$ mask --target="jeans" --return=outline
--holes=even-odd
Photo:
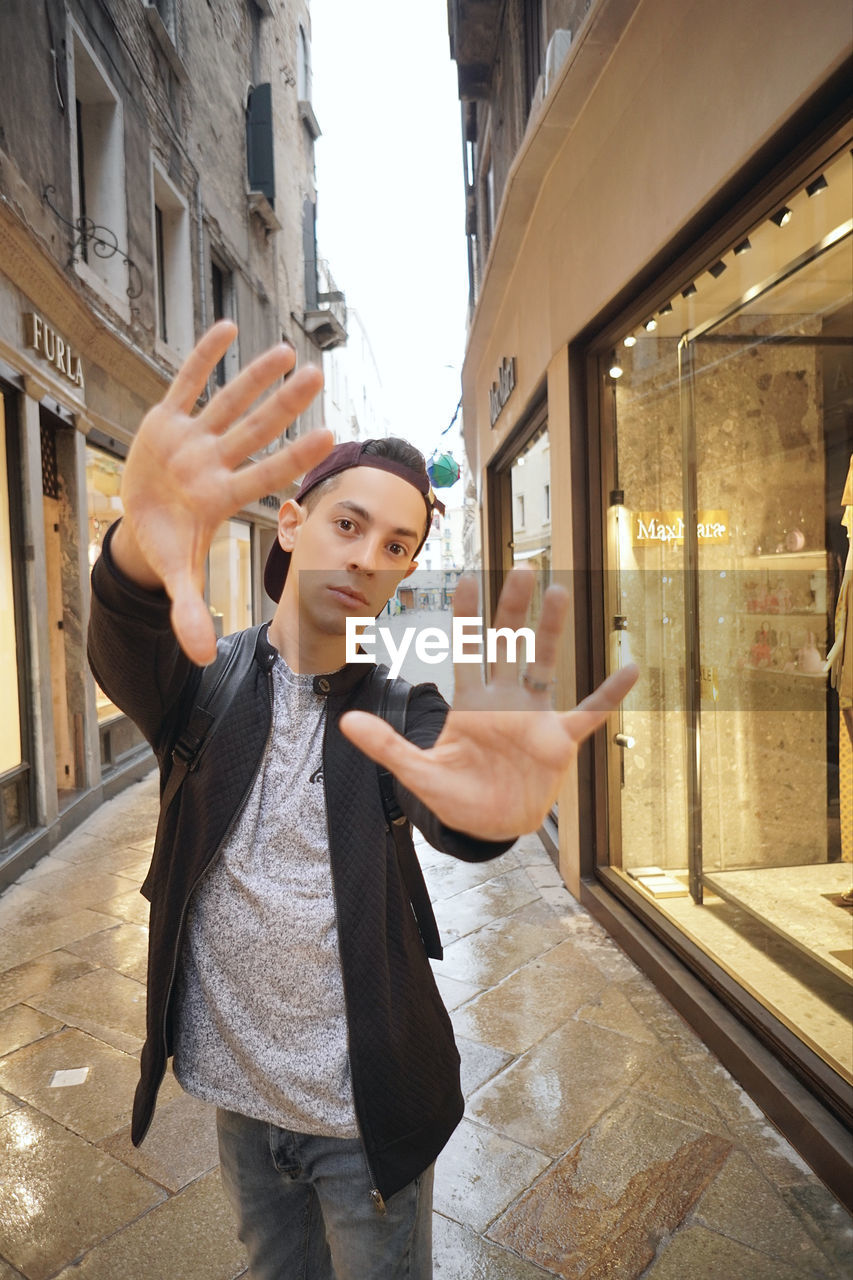
[[[303,1135],[220,1108],[216,1111],[222,1182],[239,1222],[239,1238],[248,1249],[250,1280],[432,1280],[432,1207],[433,1167],[388,1199],[382,1214],[371,1201],[371,1183],[361,1140]]]

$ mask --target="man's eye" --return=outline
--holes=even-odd
[[[391,549],[395,554],[406,555],[406,548],[399,544],[395,543],[391,545]]]
[[[341,518],[336,522],[341,526],[345,525],[353,527],[353,522],[347,518]]]

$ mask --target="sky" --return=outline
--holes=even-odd
[[[391,433],[407,437],[429,457],[454,414],[459,399],[468,289],[460,112],[455,65],[450,59],[446,0],[311,0],[313,105],[323,135],[316,142],[318,249],[366,330],[379,367]],[[461,434],[454,428],[442,440],[461,462]]]

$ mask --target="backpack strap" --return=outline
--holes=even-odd
[[[436,960],[443,960],[443,947],[421,868],[413,844],[410,822],[400,808],[394,793],[394,778],[389,770],[377,765],[381,793],[387,822],[393,838],[399,866],[427,955]],[[378,685],[378,712],[401,735],[405,735],[407,708],[413,685],[401,678],[391,679],[383,677],[379,668],[375,668],[371,675],[375,692]]]
[[[236,693],[253,662],[260,625],[237,634],[224,662],[210,664],[204,669],[196,695],[196,701],[189,719],[176,740],[171,753],[172,766],[161,801],[161,813],[165,814],[188,774],[198,768],[205,749],[215,735],[215,725],[221,722]]]

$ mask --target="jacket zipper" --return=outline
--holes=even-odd
[[[355,1101],[355,1089],[353,1080],[353,1106],[357,1128],[371,1185],[369,1196],[375,1210],[379,1215],[385,1215],[387,1211],[386,1204],[377,1185],[377,1180],[371,1165]],[[329,847],[330,869],[339,953],[340,958],[341,933],[336,881],[330,841]],[[350,1050],[350,1024],[349,1003],[346,978],[341,959],[341,972],[345,1006],[347,1042],[347,1052],[352,1081],[352,1058]],[[326,775],[325,769],[326,751],[326,743],[329,719],[329,705],[327,699],[323,738],[323,750],[324,770],[323,774],[324,802],[328,816],[328,806],[325,799]]]
[[[270,723],[266,741],[252,776],[218,846],[194,881],[185,897],[178,926],[177,935],[178,940],[174,950],[171,971],[164,1008],[162,1032],[163,1051],[167,1051],[166,1027],[170,1003],[181,947],[181,941],[184,923],[189,903],[195,890],[210,870],[231,833],[240,815],[256,779],[269,745],[274,723],[274,687],[272,671],[267,672],[270,703]],[[140,1138],[141,1144],[153,1120],[153,1111]]]

